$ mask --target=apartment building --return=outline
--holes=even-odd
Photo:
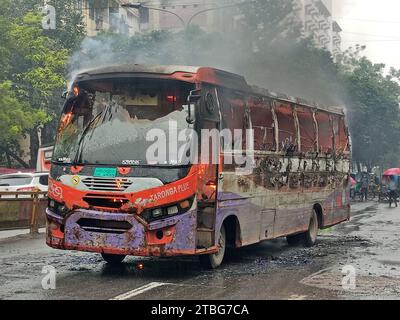
[[[225,0],[149,0],[144,2],[129,0],[81,0],[77,2],[83,14],[89,36],[95,36],[101,31],[107,31],[132,35],[155,30],[167,30],[174,31],[181,30],[190,23],[197,25],[208,32],[217,31],[222,32],[234,29],[239,25],[242,18],[237,8],[228,6],[245,1]],[[312,38],[317,46],[329,50],[334,57],[341,52],[341,29],[338,23],[334,21],[332,15],[333,7],[332,0],[294,0],[293,16],[298,18],[303,26],[303,36]],[[120,5],[128,3],[142,3],[143,7],[139,9],[127,8]]]
[[[294,14],[299,18],[303,25],[303,35],[306,37],[311,37],[317,46],[328,50],[335,56],[341,52],[341,38],[340,34],[342,30],[337,22],[333,20],[332,14],[333,8],[332,0],[295,0]]]
[[[140,28],[139,18],[139,14],[138,10],[125,8],[120,5],[131,1],[119,0],[78,0],[76,5],[78,10],[82,12],[86,26],[88,36],[96,36],[99,32],[104,31],[133,35],[139,32]]]
[[[223,0],[153,0],[145,2],[146,7],[147,6],[163,10],[170,12],[164,12],[156,10],[142,10],[141,31],[164,30],[181,30],[183,25],[190,21],[207,31],[218,31],[222,32],[234,29],[239,24],[242,17],[238,12],[237,8],[225,8],[226,6],[246,1]],[[332,16],[333,6],[332,0],[294,0],[293,16],[297,17],[303,26],[303,37],[311,37],[317,46],[328,50],[335,56],[341,52],[341,29],[338,23],[334,21]]]
[[[146,6],[156,8],[161,10],[148,10],[146,14],[144,9],[144,18],[141,25],[142,31],[163,30],[180,30],[185,26],[191,24],[196,25],[206,31],[210,32],[217,31],[222,32],[230,30],[239,22],[240,18],[237,13],[237,8],[228,6],[235,4],[236,0],[155,0],[145,2]]]

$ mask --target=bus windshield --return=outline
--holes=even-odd
[[[67,101],[60,123],[54,152],[53,161],[64,164],[123,165],[189,165],[190,151],[189,148],[180,159],[177,152],[170,153],[169,142],[182,132],[189,132],[192,127],[187,121],[188,113],[187,98],[193,89],[193,85],[178,81],[151,79],[127,78],[123,79],[95,80],[82,82],[72,89],[75,96]],[[165,147],[153,152],[154,156],[149,159],[147,151],[158,142]],[[187,141],[171,143],[178,151]],[[167,141],[157,141],[163,138]]]

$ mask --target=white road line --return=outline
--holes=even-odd
[[[169,283],[167,283],[153,282],[133,290],[120,295],[109,300],[127,300],[131,298],[139,295],[145,292],[162,286],[169,285]]]

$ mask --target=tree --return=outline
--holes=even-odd
[[[0,0],[0,81],[5,80],[7,76],[10,69],[9,66],[11,57],[10,44],[9,32],[10,26],[10,20],[7,15],[9,3],[8,0]]]
[[[85,36],[85,29],[82,13],[76,6],[77,2],[73,0],[60,1],[54,0],[46,2],[56,8],[56,30],[43,30],[42,25],[43,14],[42,10],[43,2],[35,0],[0,0],[0,81],[8,80],[7,84],[11,84],[8,91],[13,97],[32,120],[32,122],[21,121],[17,117],[15,120],[17,128],[21,128],[20,134],[29,134],[31,145],[30,155],[32,167],[36,164],[37,150],[39,146],[38,130],[42,133],[42,143],[52,142],[62,102],[60,97],[67,84],[67,62],[69,57]],[[18,157],[18,141],[4,145],[4,138],[0,143],[0,154],[4,152],[10,145],[14,146],[13,154]]]
[[[14,85],[18,98],[23,101],[33,109],[39,112],[45,111],[48,116],[45,122],[38,123],[29,131],[31,143],[31,165],[34,166],[36,162],[36,157],[39,145],[38,129],[56,116],[59,112],[58,104],[53,105],[56,94],[61,95],[60,90],[66,86],[66,81],[64,76],[66,72],[66,64],[68,60],[68,53],[67,49],[63,49],[56,41],[44,35],[44,31],[41,27],[41,15],[34,13],[28,13],[21,22],[14,22],[11,27],[10,34],[12,40],[13,60],[12,70],[13,70]]]
[[[370,168],[375,165],[383,165],[386,167],[398,166],[400,161],[400,144],[399,140],[400,134],[400,95],[399,72],[393,69],[386,73],[384,64],[375,64],[360,54],[364,47],[356,47],[345,52],[339,60],[340,73],[346,92],[346,104],[348,108],[348,113],[353,145],[353,156],[355,161],[366,165]]]
[[[22,166],[29,167],[26,163],[17,156],[17,150],[13,147],[16,143],[26,131],[34,128],[39,123],[45,122],[47,118],[46,112],[43,110],[33,110],[26,104],[20,101],[15,95],[12,89],[12,85],[10,81],[0,82],[0,147],[7,155],[7,157],[11,156],[17,160]]]
[[[80,1],[72,0],[48,0],[47,3],[55,8],[56,16],[56,30],[44,30],[43,35],[53,39],[63,48],[67,49],[71,53],[79,47],[79,45],[86,35],[85,26],[82,13],[79,4]],[[35,12],[40,14],[43,7],[44,1],[32,0],[12,0],[13,5],[8,12],[11,17],[18,20],[22,20],[28,12]],[[9,0],[1,0],[4,1],[11,1]]]

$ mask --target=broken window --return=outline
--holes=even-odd
[[[323,153],[332,153],[333,143],[332,128],[330,122],[330,117],[328,113],[323,112],[319,111],[316,115],[317,123],[318,121],[319,133],[319,141],[320,151]]]
[[[316,143],[316,134],[315,129],[314,122],[311,110],[304,108],[298,107],[297,110],[300,125],[301,143],[301,152],[309,152],[314,151]]]
[[[295,121],[293,114],[293,108],[288,104],[278,103],[277,105],[276,112],[278,121],[279,133],[279,150],[283,152],[292,152],[296,151],[297,147],[297,137]]]
[[[264,151],[272,151],[275,149],[274,128],[274,122],[272,114],[271,106],[269,102],[265,101],[265,102],[256,103],[252,106],[251,111],[252,124],[254,132],[254,146],[255,150]]]

